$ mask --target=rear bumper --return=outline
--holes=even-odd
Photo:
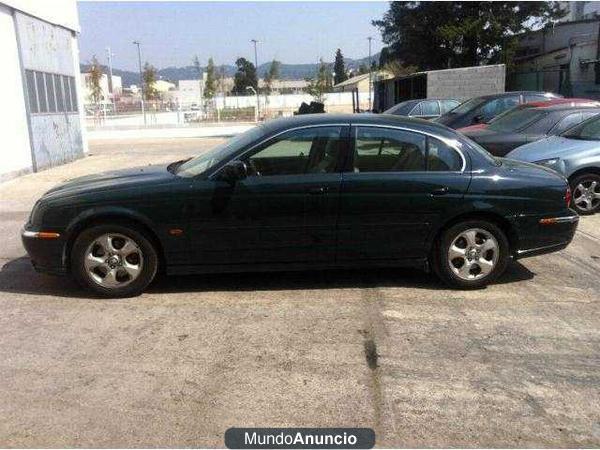
[[[63,275],[67,273],[67,268],[63,259],[65,241],[65,237],[61,235],[57,238],[53,239],[44,239],[40,238],[36,235],[37,231],[29,229],[27,224],[21,233],[21,238],[23,245],[31,259],[31,262],[35,270],[42,273],[46,273],[54,275]]]
[[[520,240],[519,248],[513,254],[514,259],[518,259],[550,253],[562,250],[567,247],[574,237],[579,221],[579,216],[570,210],[567,214],[555,216],[538,217],[536,226],[529,226],[529,231],[528,238]]]

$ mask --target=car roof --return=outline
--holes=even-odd
[[[557,94],[549,92],[537,91],[511,91],[507,92],[495,94],[492,94],[480,96],[474,98],[488,99],[492,99],[505,97],[509,96],[518,95],[531,94],[548,96],[548,98],[558,98]]]
[[[584,111],[588,111],[591,109],[600,109],[600,104],[592,105],[574,105],[556,104],[558,105],[545,106],[541,106],[529,108],[526,109],[549,111],[547,112],[559,112]]]
[[[442,124],[425,120],[389,114],[339,114],[321,113],[319,114],[310,114],[298,115],[286,118],[275,119],[265,122],[262,126],[267,132],[272,133],[283,131],[287,129],[306,126],[321,125],[343,125],[352,124],[375,125],[403,126],[439,134],[451,138],[455,137],[455,132]]]
[[[595,106],[600,106],[600,101],[591,99],[579,98],[555,98],[545,101],[540,101],[530,102],[520,105],[522,107],[542,107],[547,108],[556,105],[566,105],[570,104],[573,106],[582,106],[586,105]]]

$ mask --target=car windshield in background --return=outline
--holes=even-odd
[[[263,135],[264,131],[263,126],[257,126],[232,138],[208,151],[196,157],[181,165],[177,170],[175,174],[181,177],[187,178],[199,175],[221,162],[233,154],[239,149],[251,143]]]
[[[562,136],[570,139],[591,140],[600,140],[600,116],[596,116],[576,126],[571,128],[562,134]]]
[[[448,113],[455,114],[463,114],[468,112],[484,103],[487,100],[480,98],[474,98],[464,102],[455,108]]]
[[[411,101],[409,102],[402,102],[392,107],[385,111],[384,110],[384,114],[407,115],[408,115],[413,108],[415,106],[416,102]]]
[[[486,129],[499,132],[514,132],[523,129],[539,120],[546,115],[546,112],[532,109],[522,109],[513,111],[509,114],[504,115],[490,122],[489,126]]]

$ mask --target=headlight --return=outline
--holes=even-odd
[[[547,159],[536,161],[533,163],[540,165],[546,166],[552,168],[556,167],[556,165],[560,162],[560,158],[550,158],[552,159]]]

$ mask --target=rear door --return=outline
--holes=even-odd
[[[343,173],[340,200],[340,213],[338,229],[338,260],[342,262],[365,260],[380,261],[426,257],[427,249],[425,242],[431,229],[450,211],[459,206],[470,182],[469,163],[461,153],[441,138],[403,129],[358,125],[351,128],[351,164],[348,171]]]

